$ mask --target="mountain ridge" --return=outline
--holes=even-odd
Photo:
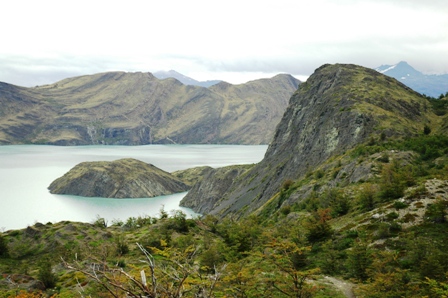
[[[102,144],[131,145],[174,143],[184,144],[189,143],[205,144],[212,143],[237,144],[267,144],[287,105],[289,97],[301,82],[291,77],[283,76],[236,85],[228,84],[225,91],[217,89],[186,85],[173,78],[160,80],[150,73],[108,72],[65,79],[53,84],[28,88],[1,83],[0,88],[0,102],[3,106],[0,110],[0,144],[39,144],[72,145]],[[262,126],[266,131],[262,133],[256,128]]]
[[[246,216],[260,208],[279,193],[284,182],[289,180],[296,181],[305,176],[307,172],[322,166],[324,162],[370,140],[378,140],[382,138],[405,138],[417,135],[423,131],[424,126],[439,128],[444,118],[435,116],[429,108],[427,100],[419,94],[403,84],[374,70],[354,65],[336,64],[320,66],[314,73],[294,94],[262,161],[234,180],[224,192],[215,196],[219,201],[208,202],[207,194],[200,192],[204,187],[199,186],[188,193],[180,204],[187,206],[214,206],[204,212],[220,216]],[[215,183],[212,176],[211,181],[201,180],[202,184]]]
[[[176,79],[185,85],[189,85],[205,87],[207,88],[218,83],[222,81],[223,80],[213,80],[199,81],[192,78],[184,75],[174,70],[170,70],[168,71],[158,71],[153,73],[153,75],[159,79],[175,78]]]
[[[434,75],[430,75],[424,74],[414,68],[405,61],[400,61],[399,63],[392,65],[382,65],[374,69],[379,72],[394,78],[408,86],[418,92],[432,97],[438,97],[442,94],[448,93],[448,74]]]

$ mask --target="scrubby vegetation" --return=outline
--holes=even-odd
[[[412,139],[400,140],[374,139],[332,160],[296,181],[289,179],[283,183],[277,194],[263,208],[252,215],[238,220],[229,218],[219,219],[210,215],[189,220],[182,212],[168,212],[162,209],[158,217],[140,217],[109,223],[100,216],[90,224],[69,222],[39,224],[20,230],[3,232],[0,236],[0,297],[266,297],[343,297],[353,292],[359,297],[446,297],[448,293],[448,235],[447,231],[448,185],[448,137],[441,135],[423,133]],[[347,170],[354,163],[371,171],[363,178],[351,183],[346,182],[354,175]]]

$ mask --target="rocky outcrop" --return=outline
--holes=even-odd
[[[54,84],[27,88],[0,83],[0,144],[24,144],[87,145],[92,144],[119,145],[166,144],[206,144],[210,143],[231,144],[267,144],[272,138],[275,128],[286,108],[291,95],[297,88],[300,82],[289,75],[279,75],[272,78],[252,81],[245,84],[235,85],[224,83],[209,87],[187,86],[172,78],[160,80],[149,73],[136,73],[110,72],[65,79]]]
[[[222,193],[214,195],[215,201],[208,203],[206,188],[199,185],[192,190],[182,203],[187,206],[189,198],[199,201],[207,201],[207,206],[215,206],[208,212],[220,216],[244,216],[259,208],[280,191],[282,184],[287,180],[296,180],[302,177],[308,172],[314,170],[332,157],[339,155],[364,142],[381,138],[404,137],[420,134],[423,130],[424,125],[434,126],[437,117],[428,109],[426,99],[397,81],[373,70],[354,65],[337,65],[323,65],[295,92],[270,144],[263,160],[242,176],[236,177],[234,183],[228,188],[223,187]],[[210,175],[209,179],[204,178],[201,184],[217,184],[216,178]],[[197,211],[198,207],[191,206]]]
[[[208,168],[206,172],[203,173],[203,178],[195,184],[189,193],[181,200],[180,205],[190,208],[201,214],[206,214],[217,208],[222,198],[221,195],[234,186],[235,179],[248,171],[253,165],[236,165],[216,169],[212,168]],[[201,183],[201,181],[206,181],[205,183]],[[197,194],[202,194],[198,196]]]
[[[172,175],[152,165],[133,159],[122,159],[117,161],[107,162],[84,162],[79,164],[73,168],[63,176],[52,182],[49,187],[50,192],[56,194],[66,194],[90,197],[125,198],[144,198],[171,194],[186,191],[189,187]]]

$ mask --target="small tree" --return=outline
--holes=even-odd
[[[306,297],[313,297],[318,288],[307,281],[320,272],[320,269],[313,269],[307,270],[301,266],[303,262],[296,262],[304,254],[310,250],[310,247],[299,247],[296,243],[292,242],[275,239],[268,244],[264,255],[267,261],[271,263],[279,270],[280,274],[267,275],[267,279],[266,281],[273,289],[273,293],[284,295],[288,297],[295,297],[299,298]]]
[[[308,241],[312,243],[321,241],[326,239],[334,233],[331,227],[328,222],[329,219],[331,219],[330,208],[325,209],[319,209],[309,220],[306,226],[308,230],[307,237]]]
[[[380,188],[380,197],[384,200],[382,201],[387,201],[399,198],[403,196],[404,192],[405,186],[403,182],[402,177],[398,171],[399,165],[395,162],[391,163],[393,164],[388,164],[384,165],[381,174],[381,178],[379,186]]]
[[[348,253],[347,268],[351,276],[363,281],[367,280],[368,276],[368,270],[371,265],[373,260],[372,253],[367,244],[363,242],[358,241]]]
[[[367,183],[363,185],[363,189],[359,191],[358,199],[358,203],[359,203],[362,210],[368,211],[373,209],[375,205],[375,201],[376,195],[378,191],[378,187],[376,185],[369,183]]]
[[[448,206],[448,201],[438,198],[436,202],[435,203],[428,206],[426,211],[425,214],[425,220],[428,222],[439,223],[443,223],[447,222],[446,217],[447,213],[446,209]]]

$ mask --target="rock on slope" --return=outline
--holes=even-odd
[[[176,193],[188,190],[188,186],[170,174],[152,165],[133,159],[128,158],[110,162],[84,162],[77,165],[64,175],[51,183],[49,187],[50,192],[56,194],[66,194],[90,197],[125,198],[136,198],[151,197]]]
[[[194,184],[191,190],[192,195],[188,199],[183,201],[182,205],[197,211],[197,213],[207,213],[211,210],[213,210],[219,206],[214,205],[221,199],[221,195],[231,188],[236,178],[247,172],[253,165],[243,165],[229,166],[215,169],[213,168],[209,168],[201,174],[201,181]],[[202,195],[197,200],[194,194],[198,194],[199,193]],[[208,181],[206,183],[201,183],[202,180]]]
[[[321,66],[306,82],[301,84],[297,92],[291,97],[289,105],[277,129],[263,160],[244,174],[236,177],[231,185],[213,197],[214,201],[210,203],[205,187],[199,185],[184,198],[181,205],[192,206],[196,212],[200,208],[195,206],[208,206],[200,211],[221,216],[244,216],[259,208],[280,191],[282,185],[287,179],[297,180],[330,158],[340,154],[370,139],[377,139],[382,135],[389,137],[404,137],[422,133],[424,125],[436,127],[439,120],[428,108],[426,99],[399,82],[376,71],[358,66],[337,64]],[[202,180],[201,184],[209,184],[218,183],[213,176]]]

